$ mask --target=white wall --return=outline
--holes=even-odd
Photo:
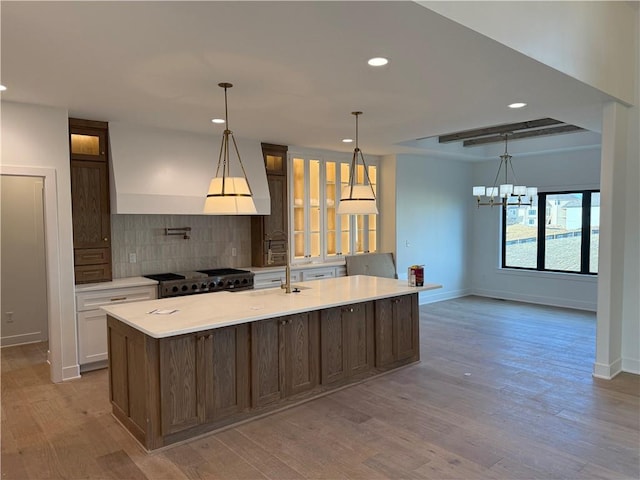
[[[500,235],[500,208],[482,207],[473,209],[472,249],[471,254],[472,261],[470,272],[472,292],[478,295],[596,311],[597,287],[597,278],[571,274],[543,272],[504,270],[500,269],[501,258]],[[599,188],[600,178],[600,149],[590,149],[580,151],[530,156],[513,158],[514,170],[520,182],[528,186],[536,186],[542,191]],[[474,185],[489,185],[493,182],[499,163],[497,159],[475,164],[473,168]],[[470,188],[467,197],[471,197]]]
[[[640,134],[640,108],[636,106],[629,110],[628,129],[627,135],[628,143],[628,159],[626,171],[626,222],[625,250],[624,255],[625,262],[622,331],[622,371],[640,373],[640,239]],[[636,81],[640,84],[640,38],[636,38],[637,67]],[[640,7],[636,18],[640,25]]]
[[[638,98],[637,86],[634,82],[637,58],[633,49],[637,33],[636,22],[638,6],[626,1],[531,1],[527,2],[483,1],[419,1],[418,3],[438,13],[543,63],[630,104],[637,102]]]
[[[45,214],[47,257],[47,281],[49,316],[49,341],[52,381],[57,382],[79,376],[79,368],[77,359],[73,259],[69,146],[68,141],[68,112],[63,109],[8,102],[3,101],[1,105],[1,129],[2,139],[0,169],[3,173],[10,171],[27,175],[32,174],[45,177]]]
[[[46,281],[43,194],[44,183],[42,177],[0,175],[1,189],[0,213],[1,257],[1,275],[0,292],[2,319],[0,345],[5,346],[44,341],[48,340],[48,323]]]
[[[469,262],[469,245],[471,219],[470,214],[471,169],[468,163],[447,159],[403,154],[396,157],[396,174],[397,186],[395,195],[396,235],[396,264],[399,277],[406,279],[408,266],[415,264],[425,264],[425,282],[443,284],[443,289],[421,293],[421,303],[452,298],[468,294],[470,285],[468,272]]]

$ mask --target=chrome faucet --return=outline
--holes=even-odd
[[[286,294],[292,293],[291,284],[291,270],[289,254],[288,242],[288,238],[286,232],[280,230],[272,232],[272,234],[281,234],[287,239],[285,245],[285,252],[278,252],[274,253],[271,249],[271,243],[272,239],[270,235],[264,235],[269,244],[267,252],[267,264],[274,264],[273,256],[280,256],[284,255],[285,261],[285,283],[280,285],[282,289],[285,289]]]

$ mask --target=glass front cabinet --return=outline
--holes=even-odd
[[[373,252],[377,251],[377,222],[376,215],[338,215],[337,211],[342,187],[348,185],[351,158],[335,159],[324,156],[291,153],[290,158],[291,226],[292,250],[291,263],[327,262],[341,260],[346,255]],[[377,163],[367,157],[367,165],[369,176],[377,196]],[[362,182],[364,175],[364,167],[360,163],[357,169],[358,181]]]

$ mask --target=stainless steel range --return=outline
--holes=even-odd
[[[233,291],[253,289],[254,285],[254,273],[250,271],[227,268],[220,269],[210,269],[187,272],[155,274],[145,275],[144,277],[158,281],[158,298],[163,298],[221,291]]]

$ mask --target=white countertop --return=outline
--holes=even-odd
[[[422,287],[409,287],[406,280],[400,280],[368,276],[358,275],[296,283],[292,285],[300,288],[301,292],[288,294],[280,288],[211,293],[138,302],[100,307],[108,314],[154,338],[161,338],[260,320],[354,303],[415,293],[440,288],[438,284],[426,284]],[[169,314],[148,313],[155,311],[175,311]]]
[[[90,291],[97,291],[109,289],[133,287],[140,286],[157,285],[159,282],[140,276],[138,277],[129,277],[116,279],[106,282],[83,284],[79,284],[75,286],[76,293]]]

